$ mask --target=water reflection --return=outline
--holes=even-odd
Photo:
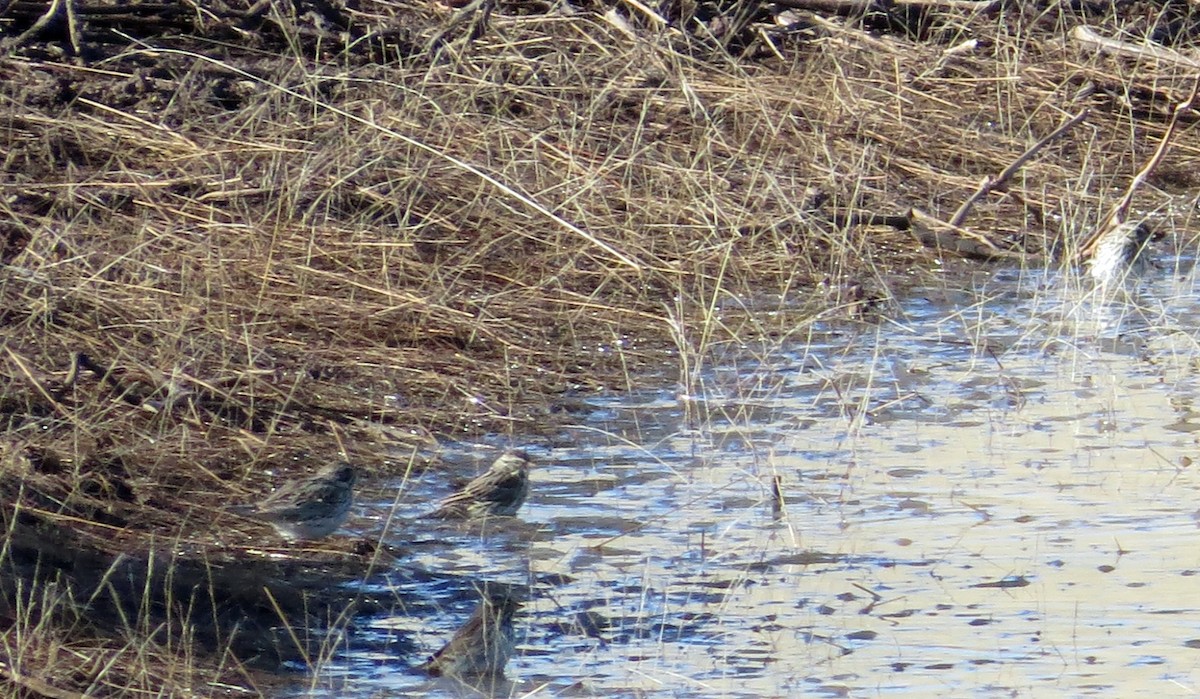
[[[588,398],[588,413],[550,449],[534,450],[533,492],[520,518],[487,534],[461,529],[393,532],[411,550],[404,566],[529,586],[532,598],[518,619],[518,650],[499,695],[676,696],[855,696],[905,691],[918,695],[1011,694],[1111,694],[1119,686],[1177,694],[1198,688],[1195,577],[1200,569],[1195,453],[1198,312],[1190,280],[1163,279],[1145,291],[1137,308],[1089,301],[1041,278],[998,277],[967,293],[934,290],[904,306],[893,321],[871,328],[820,327],[796,344],[722,349],[680,399],[675,385],[646,393]],[[312,696],[336,696],[457,695],[412,671],[410,660],[351,650],[321,673]],[[471,605],[455,601],[447,608],[369,621],[359,634],[380,644],[400,630],[431,650],[445,642]],[[433,501],[443,493],[432,479],[407,492],[413,503]],[[430,589],[429,599],[458,600],[450,589]]]

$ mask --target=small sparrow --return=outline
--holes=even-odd
[[[1154,265],[1146,249],[1150,240],[1158,238],[1144,222],[1131,221],[1122,223],[1106,231],[1096,239],[1090,247],[1090,256],[1087,261],[1090,274],[1095,281],[1101,283],[1111,283],[1119,281],[1129,276],[1135,277],[1148,271]]]
[[[333,533],[345,522],[352,506],[354,485],[357,477],[355,468],[349,464],[342,462],[313,476],[285,484],[257,505],[242,505],[230,509],[235,513],[257,517],[271,523],[280,534],[289,540],[319,539]]]
[[[480,519],[492,516],[514,516],[529,495],[529,471],[533,464],[528,455],[524,451],[510,450],[501,455],[486,472],[472,480],[460,490],[445,498],[437,509],[428,516],[441,519]]]
[[[498,677],[503,676],[506,664],[515,651],[515,637],[512,619],[522,603],[508,592],[486,594],[468,621],[456,632],[448,643],[430,657],[419,669],[431,675],[461,678],[485,676]]]

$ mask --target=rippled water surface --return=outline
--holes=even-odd
[[[905,303],[878,326],[823,325],[778,344],[712,348],[692,384],[633,394],[589,397],[576,404],[578,426],[530,452],[539,463],[529,504],[508,530],[492,535],[395,523],[390,537],[412,549],[391,577],[393,586],[426,584],[432,601],[441,593],[433,583],[406,583],[405,567],[534,585],[534,598],[518,618],[520,644],[501,695],[708,697],[915,695],[1112,696],[1139,690],[1158,696],[1188,696],[1200,691],[1200,547],[1197,454],[1197,302],[1191,275],[1163,275],[1136,297],[1097,303],[1056,281],[999,274],[966,291],[931,290]],[[398,658],[378,649],[401,633],[431,652],[471,613],[469,603],[370,620],[357,637],[374,642],[336,656],[315,679],[311,696],[458,695],[462,688],[429,682],[408,668],[424,657]],[[406,486],[397,514],[409,518],[449,487],[434,474]],[[775,481],[785,502],[773,508]],[[463,457],[464,475],[480,466]]]

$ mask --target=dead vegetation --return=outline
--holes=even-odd
[[[1066,3],[874,2],[699,3],[482,1],[467,3],[122,3],[19,0],[0,6],[0,119],[4,173],[0,191],[0,388],[5,517],[13,543],[7,550],[6,624],[62,640],[65,621],[42,597],[51,581],[65,590],[61,608],[99,628],[121,615],[164,626],[142,636],[154,650],[102,666],[134,678],[138,660],[194,658],[194,649],[178,639],[200,638],[211,667],[225,673],[267,651],[239,649],[229,632],[235,618],[312,620],[232,593],[245,584],[211,571],[241,560],[260,528],[222,515],[221,505],[265,491],[264,471],[276,477],[335,457],[340,432],[351,457],[379,477],[421,464],[436,438],[463,432],[538,433],[560,421],[557,398],[635,385],[641,373],[681,365],[672,338],[780,342],[814,319],[846,317],[951,267],[1039,259],[1096,225],[1159,141],[1174,105],[1190,94],[1196,68],[1151,52],[1114,55],[1072,38],[1080,26],[1137,47],[1153,40],[1185,55],[1195,37],[1196,14],[1187,2]],[[1183,139],[1133,203],[1185,245],[1187,217],[1172,202],[1197,186],[1193,113],[1178,115]],[[180,574],[201,577],[210,593],[204,629],[164,601],[185,594],[151,566],[159,550]],[[321,597],[322,580],[367,574],[372,556],[330,549],[330,563],[293,593],[299,608]],[[97,682],[52,669],[66,660],[51,642],[21,656],[67,687],[84,689]],[[112,572],[131,565],[132,588],[105,592],[117,600],[150,599],[153,605],[88,607]],[[784,313],[767,318],[715,312],[745,298],[772,299]],[[996,182],[1028,149],[1085,108],[1088,115]],[[272,562],[253,569],[265,581],[282,572]],[[316,613],[328,617],[351,601],[338,598]],[[170,681],[198,686],[189,669]]]

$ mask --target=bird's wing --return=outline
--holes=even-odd
[[[471,483],[464,489],[463,494],[471,500],[484,500],[494,502],[504,502],[511,501],[516,494],[522,489],[525,478],[519,471],[508,471],[504,473],[490,473]]]

